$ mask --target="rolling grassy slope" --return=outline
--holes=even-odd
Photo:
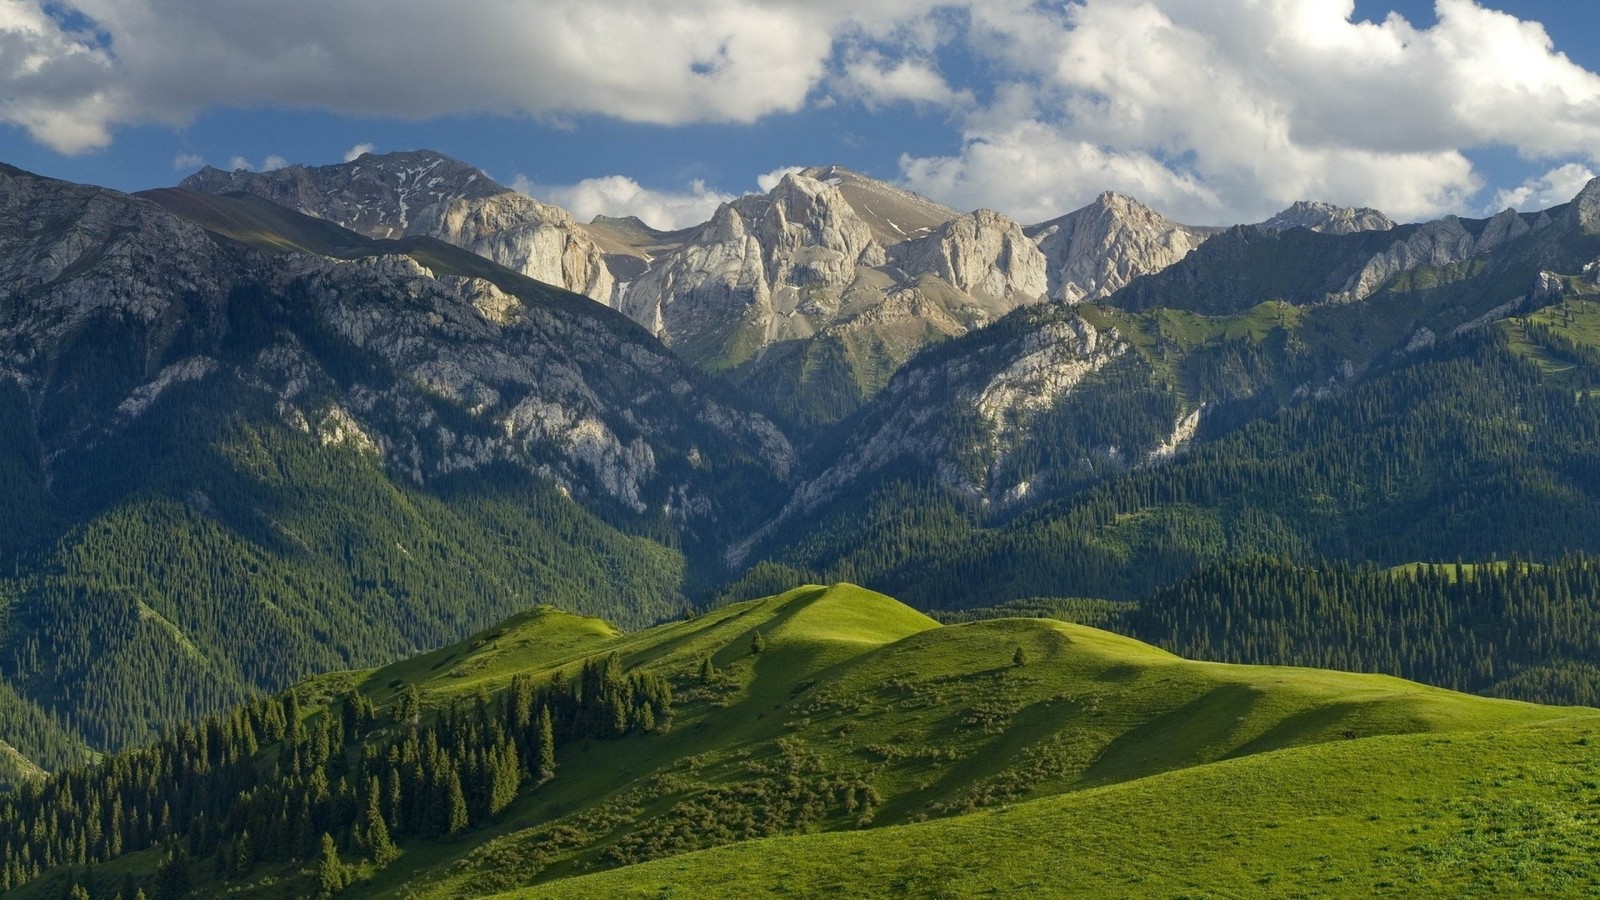
[[[474,897],[527,888],[577,897],[652,892],[729,896],[766,890],[931,895],[947,884],[960,895],[992,882],[1003,893],[1094,891],[1109,884],[1172,893],[1206,885],[1247,892],[1263,878],[1344,877],[1367,887],[1414,870],[1431,886],[1437,861],[1395,836],[1436,816],[1440,853],[1464,854],[1470,865],[1521,865],[1493,845],[1459,850],[1465,828],[1501,841],[1461,816],[1515,814],[1514,828],[1561,829],[1591,798],[1600,756],[1573,742],[1600,725],[1595,712],[1473,697],[1383,676],[1193,662],[1106,631],[1045,619],[1000,619],[944,626],[882,594],[844,584],[809,586],[626,635],[602,621],[541,606],[461,643],[383,668],[321,676],[296,689],[308,726],[339,709],[337,696],[353,687],[386,708],[415,686],[426,716],[495,701],[519,674],[572,676],[585,662],[616,652],[624,669],[668,679],[675,695],[670,728],[562,744],[552,780],[526,783],[506,811],[452,840],[405,838],[399,857],[381,868],[349,850],[354,880],[341,896]],[[199,893],[282,898],[312,891],[313,871],[298,865],[264,867],[223,881],[203,858],[192,867]],[[104,871],[150,877],[156,850],[106,863]],[[1476,807],[1456,801],[1473,781],[1510,787]],[[406,728],[381,710],[378,729],[364,737],[379,750]],[[1566,845],[1551,845],[1558,858],[1539,878],[1576,878]],[[27,886],[20,896],[49,896],[72,874],[58,871]],[[855,832],[752,844],[700,855],[722,845],[810,832]],[[279,758],[275,744],[260,748],[264,766]],[[1357,864],[1361,853],[1401,862]]]
[[[589,742],[565,749],[556,779],[523,795],[500,819],[468,842],[408,845],[400,860],[351,889],[358,895],[441,897],[471,896],[785,832],[846,830],[945,818],[999,805],[1132,783],[1150,776],[1277,750],[1380,735],[1500,729],[1569,716],[1570,710],[1471,697],[1390,678],[1301,669],[1192,663],[1136,641],[1082,626],[1040,619],[1002,619],[945,627],[888,597],[849,585],[809,586],[632,634],[619,634],[600,621],[545,608],[524,614],[461,644],[385,668],[314,679],[303,693],[327,698],[352,681],[382,705],[416,684],[428,709],[503,689],[518,672],[573,672],[581,660],[616,650],[627,668],[660,674],[676,684],[676,714],[668,733]],[[709,657],[718,672],[709,684],[699,683],[700,664]],[[758,655],[750,650],[757,632],[767,645]]]
[[[521,898],[611,897],[920,896],[1428,896],[1593,895],[1600,887],[1600,834],[1593,826],[1600,760],[1593,719],[1459,735],[1414,734],[1330,743],[1238,759],[936,822],[860,832],[781,837],[709,850],[507,894]]]

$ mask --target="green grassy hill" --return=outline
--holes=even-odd
[[[330,759],[326,783],[336,799],[369,762],[405,740],[411,726],[395,723],[393,710],[414,687],[426,721],[498,715],[522,677],[547,685],[558,670],[569,684],[588,662],[614,652],[628,677],[655,677],[672,686],[671,721],[616,737],[577,737],[560,745],[553,779],[525,779],[514,802],[447,840],[401,834],[399,858],[375,866],[355,840],[341,848],[354,876],[351,896],[468,897],[548,884],[634,863],[680,856],[675,868],[621,868],[614,882],[572,881],[570,890],[589,896],[676,883],[681,893],[699,894],[689,866],[707,866],[709,883],[743,891],[746,883],[716,869],[724,856],[681,856],[726,844],[796,833],[871,830],[848,840],[902,841],[909,851],[977,829],[995,836],[959,849],[1017,861],[1015,889],[1052,874],[1066,850],[1087,844],[1097,822],[1118,822],[1120,841],[1173,854],[1224,853],[1230,829],[1243,845],[1269,838],[1268,821],[1292,826],[1287,799],[1272,800],[1251,786],[1299,779],[1298,804],[1354,804],[1341,782],[1322,779],[1316,766],[1353,766],[1367,748],[1408,747],[1395,762],[1428,768],[1427,755],[1490,732],[1520,742],[1533,725],[1581,719],[1600,727],[1592,712],[1473,697],[1381,676],[1192,662],[1108,632],[1048,619],[1002,619],[944,626],[885,596],[850,585],[810,586],[627,635],[595,619],[544,608],[524,613],[463,643],[380,669],[323,676],[297,688],[295,705],[314,738],[355,689],[378,705],[377,725]],[[193,870],[197,890],[260,897],[295,896],[311,883],[308,863],[263,863],[220,879],[209,859],[231,845],[225,832],[215,851],[197,838]],[[862,858],[852,843],[840,868],[890,892],[926,893],[909,863]],[[147,883],[160,853],[149,850],[99,866],[107,879],[129,869]],[[1376,851],[1389,826],[1366,832],[1351,811],[1344,840]],[[807,869],[806,850],[774,847],[773,888],[786,868]],[[1264,806],[1258,823],[1216,799],[1231,790]],[[1032,827],[1006,831],[1014,822],[1071,820],[1043,845]],[[1177,820],[1130,812],[1158,802],[1190,805]],[[1470,775],[1486,782],[1516,776],[1496,756]],[[1239,822],[1190,847],[1188,833],[1209,827],[1202,815]],[[1110,842],[1100,842],[1104,865],[1140,869]],[[60,890],[72,873],[59,870],[22,894]],[[819,870],[791,882],[810,891],[829,887]],[[259,758],[268,771],[288,757],[264,743]],[[1393,735],[1424,735],[1434,743],[1394,744]],[[1211,798],[1206,813],[1182,792]],[[1466,779],[1471,753],[1453,764]],[[1082,886],[1104,885],[1084,869]]]
[[[1401,735],[1331,743],[1228,761],[935,822],[859,832],[781,837],[724,847],[509,893],[517,898],[662,897],[733,898],[819,896],[888,897],[1527,896],[1593,896],[1600,888],[1600,832],[1593,825],[1600,760],[1593,719],[1458,735]]]

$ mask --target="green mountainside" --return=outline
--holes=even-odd
[[[1460,336],[1378,367],[1348,389],[1290,405],[1195,446],[1162,465],[1142,466],[1009,516],[998,516],[912,467],[893,468],[775,533],[756,555],[813,578],[841,578],[876,585],[928,610],[968,606],[967,585],[981,585],[994,601],[1061,593],[1131,600],[1173,582],[1205,563],[1255,555],[1280,556],[1306,563],[1332,559],[1393,565],[1415,560],[1482,560],[1496,555],[1540,559],[1571,551],[1600,552],[1600,407],[1590,400],[1600,369],[1577,351],[1567,351],[1556,372],[1536,354],[1564,339],[1592,349],[1580,328],[1595,306],[1591,300],[1571,300],[1574,327],[1522,326],[1563,316],[1557,311]]]
[[[810,586],[627,635],[595,620],[541,607],[450,647],[384,668],[325,676],[139,751],[0,801],[0,843],[27,850],[7,856],[10,883],[29,878],[21,859],[55,869],[17,894],[43,897],[83,878],[92,859],[96,891],[131,878],[150,888],[182,866],[195,891],[234,896],[304,896],[328,870],[347,883],[341,895],[471,897],[535,885],[583,885],[587,873],[766,836],[840,830],[915,844],[926,820],[954,828],[990,807],[1081,821],[1122,819],[1122,842],[1150,844],[1183,839],[1166,819],[1128,816],[1129,797],[1173,796],[1218,785],[1300,780],[1296,802],[1364,809],[1339,780],[1316,781],[1326,768],[1348,764],[1361,746],[1389,753],[1394,735],[1430,736],[1409,745],[1411,766],[1436,758],[1464,771],[1468,760],[1446,749],[1493,734],[1519,747],[1531,728],[1571,736],[1600,724],[1593,712],[1473,697],[1380,676],[1191,662],[1115,634],[1047,619],[1007,619],[943,626],[890,598],[849,585]],[[1272,819],[1254,822],[1236,809],[1246,845],[1260,828],[1296,825],[1265,798]],[[1559,812],[1580,802],[1562,783],[1528,788]],[[904,890],[892,862],[885,876],[861,870],[860,889]],[[1482,779],[1520,777],[1498,756],[1475,771]],[[1389,833],[1351,831],[1343,840],[1376,851]],[[150,784],[139,773],[146,765],[172,766],[173,780]],[[338,856],[330,870],[315,839],[326,831]],[[1003,839],[1025,862],[1037,851]],[[39,831],[27,824],[42,811],[50,825]],[[1441,771],[1441,792],[1463,779]],[[1239,783],[1236,767],[1263,760]],[[111,792],[121,811],[106,817]]]
[[[0,741],[0,783],[86,759],[90,752],[145,744],[168,725],[222,709],[316,673],[383,662],[442,645],[540,601],[604,616],[635,628],[678,613],[691,579],[689,560],[760,509],[786,465],[787,446],[770,424],[730,403],[623,316],[434,240],[374,241],[262,201],[169,191],[147,200],[0,169],[8,215],[0,232],[0,266],[17,280],[0,313],[0,501],[8,524],[0,539]]]

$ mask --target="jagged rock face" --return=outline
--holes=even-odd
[[[1554,221],[1546,213],[1530,218],[1507,208],[1489,220],[1475,234],[1458,217],[1450,216],[1418,226],[1412,232],[1369,260],[1357,275],[1352,277],[1331,300],[1356,301],[1370,296],[1393,277],[1403,272],[1425,266],[1447,266],[1487,253],[1532,231],[1546,227]]]
[[[1586,234],[1600,233],[1600,178],[1590,180],[1568,207],[1568,218],[1582,232]]]
[[[961,338],[955,350],[920,356],[898,374],[865,412],[861,427],[831,464],[798,487],[778,517],[727,554],[735,565],[751,550],[789,523],[848,495],[885,469],[925,471],[937,482],[997,510],[1023,502],[1038,482],[1049,482],[1056,473],[1042,472],[1018,480],[1012,456],[1030,440],[1036,423],[1056,412],[1100,372],[1128,355],[1132,347],[1114,331],[1102,331],[1066,307],[1044,305],[1021,309],[992,328]],[[1194,436],[1199,422],[1198,412],[1190,409],[1171,424],[1171,432],[1156,437],[1148,446],[1105,446],[1094,448],[1100,462],[1127,467],[1169,457]]]
[[[1048,288],[1047,262],[1044,255],[1026,235],[1021,225],[998,213],[988,210],[978,210],[945,223],[929,237],[907,241],[895,247],[890,255],[891,262],[905,271],[934,274],[964,293],[981,295],[1014,305],[1042,299]]]
[[[748,196],[723,205],[691,241],[640,277],[623,298],[621,309],[697,361],[724,365],[738,363],[765,344],[781,337],[803,337],[811,332],[810,320],[836,314],[860,270],[884,264],[885,251],[833,184],[790,173],[768,195]]]
[[[837,166],[804,168],[800,175],[835,186],[859,217],[867,223],[877,241],[886,247],[908,240],[926,236],[943,224],[958,217],[958,212],[921,196]]]
[[[417,235],[437,237],[537,279],[609,304],[617,287],[599,246],[562,210],[503,187],[475,168],[428,150],[381,155],[367,154],[350,163],[310,168],[296,165],[265,173],[242,171],[226,172],[208,167],[184,180],[181,186],[210,193],[245,192],[332,222],[377,239]]]
[[[1163,270],[1182,258],[1218,230],[1177,224],[1130,198],[1108,191],[1090,205],[1054,220],[1030,227],[1028,232],[1048,260],[1050,296],[1070,303],[1105,298],[1139,276]]]
[[[778,490],[794,462],[784,436],[764,418],[707,397],[699,376],[617,314],[532,284],[514,296],[484,279],[436,276],[408,256],[380,254],[346,263],[304,254],[268,255],[222,241],[150,202],[105,190],[70,185],[0,169],[0,383],[13,380],[28,398],[45,461],[99,439],[156,409],[173,384],[226,378],[289,426],[311,434],[324,444],[344,444],[379,456],[392,474],[421,483],[455,472],[506,463],[541,475],[575,496],[644,514],[660,512],[688,526],[731,514],[749,498],[721,498],[717,480],[736,471]]]
[[[1259,225],[1263,228],[1272,231],[1282,231],[1294,228],[1302,228],[1326,234],[1348,234],[1364,231],[1383,231],[1395,228],[1396,223],[1380,211],[1364,207],[1339,207],[1331,203],[1312,201],[1299,201]]]
[[[214,265],[212,243],[200,229],[123,194],[46,179],[0,165],[0,381],[13,379],[35,402],[40,418],[40,439],[47,458],[88,434],[104,420],[117,418],[122,401],[130,402],[125,412],[135,412],[181,370],[162,375],[167,365],[183,365],[193,333],[215,335],[222,327],[221,305],[233,282],[233,273]]]

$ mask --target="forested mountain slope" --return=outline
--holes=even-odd
[[[199,225],[146,200],[0,169],[0,262],[7,287],[0,313],[0,497],[8,516],[0,542],[7,577],[0,584],[0,721],[18,723],[3,736],[26,758],[52,769],[79,753],[76,740],[103,749],[147,741],[161,725],[224,707],[318,671],[383,661],[440,644],[540,600],[610,615],[634,627],[675,612],[684,603],[685,553],[705,552],[778,491],[793,457],[782,434],[678,361],[623,316],[433,240],[377,242],[260,202],[159,196]]]

